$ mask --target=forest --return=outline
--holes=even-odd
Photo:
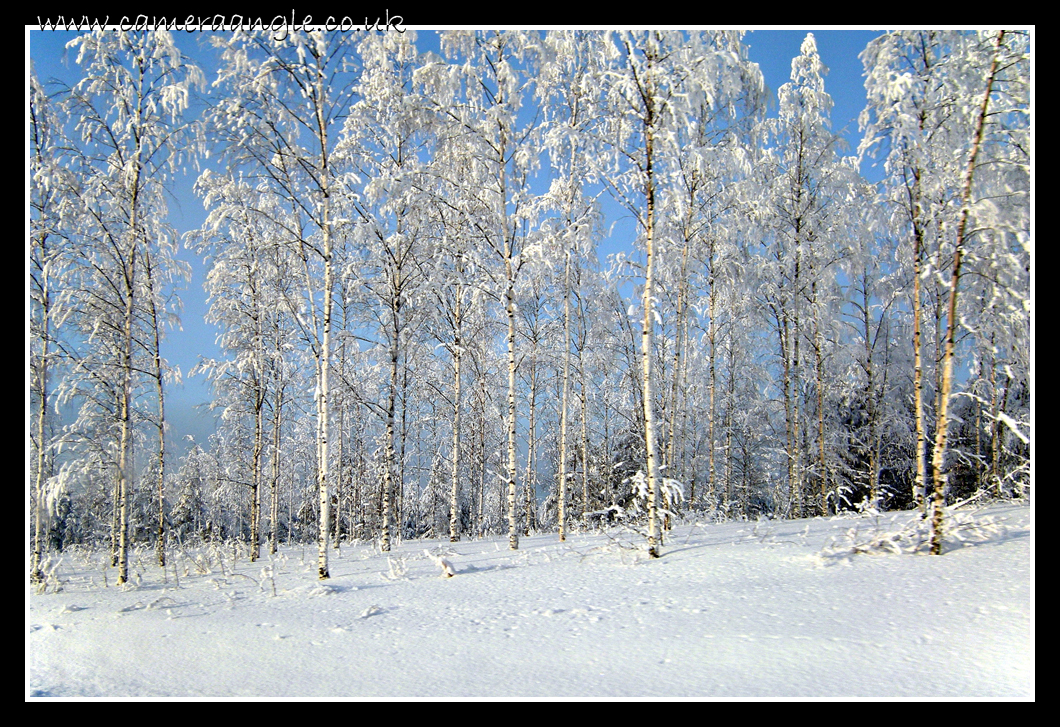
[[[76,544],[102,548],[125,583],[131,547],[148,546],[160,565],[182,544],[239,541],[254,560],[288,542],[315,545],[317,577],[329,579],[329,551],[344,542],[375,543],[383,553],[402,540],[503,535],[512,551],[530,533],[568,534],[621,522],[638,531],[653,558],[665,553],[668,529],[687,516],[713,521],[806,518],[850,511],[918,510],[931,525],[931,551],[941,553],[947,504],[973,497],[1026,498],[1031,487],[1031,176],[1030,39],[1028,31],[905,30],[882,33],[861,52],[867,96],[858,149],[845,150],[829,119],[832,104],[814,37],[808,34],[769,115],[762,75],[737,31],[443,31],[438,54],[419,48],[415,31],[362,33],[297,30],[278,41],[266,28],[212,34],[218,71],[210,78],[165,30],[88,32],[70,43],[81,80],[66,86],[29,78],[28,525],[31,581],[41,582],[46,558]],[[179,287],[191,277],[182,249],[205,261],[209,313],[221,355],[182,373],[166,362],[166,334],[180,319]],[[220,422],[214,435],[175,457],[166,396],[183,374],[209,377]],[[167,220],[174,175],[188,167],[200,170],[195,189],[208,216],[201,228],[180,234]],[[636,224],[629,254],[600,255],[608,203]],[[865,159],[882,164],[883,178],[870,183],[858,171]]]

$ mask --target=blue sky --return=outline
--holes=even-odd
[[[851,153],[856,148],[858,139],[857,118],[865,103],[862,70],[858,55],[879,32],[871,30],[769,29],[749,32],[744,38],[752,60],[759,63],[774,100],[776,89],[789,80],[791,60],[797,55],[807,32],[813,32],[822,61],[830,69],[826,79],[826,89],[834,99],[833,127],[848,139]],[[163,352],[170,365],[177,367],[186,375],[202,356],[218,356],[214,340],[216,331],[202,321],[207,305],[202,287],[204,266],[186,249],[181,255],[193,265],[194,276],[181,295],[184,306],[182,317],[183,330],[168,332]],[[167,406],[171,419],[173,443],[182,446],[184,434],[192,434],[197,441],[204,441],[212,429],[212,416],[196,409],[212,398],[209,384],[200,376],[169,388]],[[55,78],[67,83],[76,82],[78,75],[73,56],[66,58],[65,43],[76,36],[72,31],[27,31],[27,79],[30,58],[42,82]],[[174,190],[170,221],[181,233],[199,226],[206,217],[201,204],[191,191],[194,173],[178,180]],[[212,81],[215,64],[204,42],[207,33],[177,33],[180,47],[197,61]],[[612,250],[632,249],[629,228],[618,224],[608,246]],[[431,33],[418,29],[422,44],[431,45]],[[863,167],[863,172],[871,179],[877,175]]]

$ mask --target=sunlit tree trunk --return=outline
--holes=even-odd
[[[922,514],[926,514],[925,506],[926,482],[926,438],[923,396],[923,373],[921,331],[922,314],[920,277],[921,273],[922,238],[917,234],[914,250],[913,313],[914,332],[913,337],[914,359],[914,396],[916,443],[916,473],[914,499]]]
[[[930,552],[936,555],[941,554],[947,473],[944,469],[948,432],[948,408],[953,382],[953,363],[956,334],[959,323],[957,316],[958,291],[971,201],[972,187],[977,159],[983,139],[988,113],[990,98],[997,72],[1001,46],[1006,32],[999,31],[995,40],[993,54],[985,91],[976,120],[973,141],[961,189],[961,209],[957,227],[950,281],[945,344],[942,362],[942,378],[937,419],[936,440],[933,455],[934,485]]]
[[[121,378],[119,401],[120,436],[119,443],[117,519],[117,562],[118,572],[117,581],[120,586],[128,581],[128,543],[129,498],[131,486],[132,450],[132,387],[133,363],[132,359],[134,310],[136,297],[134,281],[137,253],[135,241],[130,248],[129,265],[123,275],[124,289],[124,318],[122,339]],[[136,208],[134,204],[131,229],[136,230]]]
[[[330,430],[330,351],[331,323],[334,288],[333,252],[330,216],[328,206],[330,193],[326,185],[323,191],[324,206],[323,215],[323,253],[324,259],[323,320],[319,361],[318,424],[319,457],[317,479],[319,510],[318,549],[318,579],[329,579],[328,558],[330,506],[329,440]],[[323,127],[323,119],[318,111],[321,137],[325,144],[322,148],[326,149],[326,132]],[[322,151],[325,173],[327,168],[326,153]]]
[[[164,495],[165,461],[165,403],[160,344],[160,325],[155,298],[155,280],[149,252],[145,252],[145,267],[147,282],[148,310],[151,329],[152,377],[155,383],[157,403],[157,435],[158,447],[156,463],[156,483],[158,514],[156,556],[159,566],[164,568],[166,564],[165,555],[165,541],[166,537]]]
[[[562,386],[560,416],[560,440],[558,486],[558,525],[559,541],[565,541],[566,537],[567,462],[567,423],[568,405],[570,342],[570,270],[571,260],[570,251],[566,251],[565,258],[564,287],[564,321]]]
[[[537,360],[537,343],[535,339],[531,353],[530,366],[530,383],[527,462],[524,484],[524,511],[523,534],[528,537],[533,524],[533,513],[535,482],[536,422],[537,375],[538,371]]]
[[[686,231],[682,247],[682,259],[678,283],[678,296],[675,313],[674,351],[672,361],[672,373],[670,397],[670,404],[668,408],[668,438],[665,461],[669,477],[676,477],[675,471],[677,440],[677,427],[682,368],[682,361],[684,341],[684,323],[688,284],[687,277],[687,265],[690,242],[687,231],[691,224],[686,221],[685,227]],[[691,216],[691,205],[689,205],[689,216]]]
[[[818,475],[820,484],[818,514],[823,515],[828,515],[828,494],[829,490],[828,469],[825,445],[824,392],[824,361],[823,342],[821,332],[820,312],[818,306],[816,279],[812,284],[812,305],[814,313],[814,344],[818,425],[818,454],[820,471]]]
[[[514,274],[511,245],[509,240],[506,245],[504,266],[507,280],[505,296],[505,307],[508,323],[507,346],[508,387],[507,444],[507,510],[509,547],[513,550],[518,549],[517,486],[516,479],[517,467],[516,408],[515,306],[514,295]]]
[[[452,467],[451,474],[449,520],[449,542],[456,542],[460,539],[459,528],[459,477],[461,446],[461,388],[462,376],[461,367],[464,343],[462,338],[463,308],[462,303],[463,299],[462,282],[456,285],[456,306],[454,314],[454,331],[453,360],[454,370]],[[463,272],[461,264],[459,272]]]
[[[653,168],[655,119],[654,98],[651,88],[645,95],[647,108],[644,121],[646,197],[646,224],[645,235],[646,255],[644,287],[642,301],[644,314],[641,346],[644,424],[648,483],[648,548],[650,557],[655,558],[660,556],[661,535],[658,531],[657,501],[658,495],[658,472],[656,439],[654,421],[654,410],[653,381],[651,364],[653,344],[654,311],[653,284],[655,258],[654,239],[655,183]]]

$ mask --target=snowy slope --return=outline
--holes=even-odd
[[[1034,699],[1031,511],[1010,503],[974,513],[979,529],[968,527],[943,557],[855,548],[911,522],[913,513],[759,523],[681,524],[668,534],[661,560],[647,560],[641,538],[630,531],[575,535],[562,545],[552,533],[523,539],[518,552],[508,551],[504,539],[459,542],[419,541],[402,543],[388,557],[369,546],[345,547],[332,555],[330,582],[315,581],[315,547],[285,549],[275,561],[234,562],[232,548],[176,554],[165,581],[145,551],[140,584],[120,591],[100,554],[65,555],[46,593],[27,596],[27,695],[31,697],[747,697],[972,697]],[[446,554],[457,574],[449,579],[424,549]]]

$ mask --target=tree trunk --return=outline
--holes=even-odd
[[[382,493],[382,519],[381,550],[388,553],[391,548],[391,520],[395,449],[395,422],[396,400],[398,381],[398,362],[396,332],[391,332],[395,339],[391,341],[390,354],[390,382],[387,399],[385,434],[384,473]]]
[[[318,536],[318,578],[322,580],[330,578],[328,566],[329,524],[330,514],[329,469],[329,418],[330,410],[329,393],[330,345],[331,311],[334,281],[330,233],[325,231],[325,268],[323,329],[318,367],[318,376],[319,386],[317,407],[318,423],[317,431],[318,441],[318,464],[317,481],[319,509]]]
[[[913,295],[914,402],[916,438],[916,477],[914,489],[914,499],[922,517],[926,517],[926,436],[923,397],[923,371],[921,329],[922,316],[921,283],[924,236],[920,191],[920,173],[917,169],[915,173],[913,208],[914,212]]]
[[[560,418],[560,435],[558,498],[558,527],[559,539],[562,543],[566,539],[565,520],[565,515],[567,488],[567,450],[566,445],[569,373],[570,325],[570,250],[565,255],[564,293],[564,328],[563,369]]]
[[[506,250],[505,263],[507,286],[505,296],[508,325],[507,346],[508,380],[507,455],[507,501],[509,546],[511,550],[517,550],[519,545],[517,522],[517,487],[516,392],[515,323],[514,281],[510,243],[505,243],[510,247]]]
[[[708,346],[709,368],[708,401],[708,428],[707,437],[708,459],[708,491],[716,500],[715,433],[715,422],[716,408],[715,404],[716,382],[716,337],[717,333],[716,318],[716,303],[717,299],[715,269],[715,241],[712,235],[709,243],[708,264],[708,283],[709,287],[708,296]]]
[[[785,413],[785,453],[789,487],[790,491],[794,482],[793,453],[792,380],[791,369],[789,320],[786,309],[779,311],[778,333],[781,352],[783,375],[782,389],[783,393]],[[774,484],[774,509],[777,509],[781,501],[781,485],[779,481]]]
[[[869,279],[868,270],[864,268],[862,284],[862,306],[865,361],[863,365],[866,377],[866,403],[868,419],[868,444],[869,466],[868,476],[869,492],[869,500],[872,507],[877,509],[879,496],[878,487],[878,460],[876,438],[877,418],[876,407],[876,388],[874,384],[873,359],[873,349],[871,331],[871,319],[869,295]]]
[[[734,424],[735,390],[735,343],[730,332],[728,351],[728,394],[725,406],[725,447],[726,467],[725,471],[726,485],[726,500],[729,516],[732,517],[733,510],[732,505],[734,498],[733,462],[734,456],[732,439]]]
[[[34,488],[34,537],[30,576],[31,583],[42,583],[45,578],[42,570],[43,548],[43,513],[46,507],[45,483],[47,479],[48,463],[46,439],[47,433],[47,417],[49,408],[48,385],[48,375],[50,332],[50,295],[47,266],[46,241],[42,236],[39,246],[41,250],[41,319],[39,324],[41,332],[41,353],[37,360],[36,375],[39,394],[37,416],[37,450],[36,455],[37,467]]]
[[[319,509],[318,536],[318,578],[322,580],[330,578],[328,566],[328,552],[330,524],[330,473],[329,450],[330,424],[330,345],[335,278],[334,244],[331,215],[330,165],[328,145],[327,121],[324,117],[323,99],[327,98],[323,70],[319,65],[314,83],[315,99],[313,110],[316,128],[315,134],[320,146],[319,188],[321,209],[320,228],[322,236],[322,254],[324,266],[323,312],[322,331],[318,361],[318,377],[319,386],[317,403],[318,423],[318,464],[317,480]]]
[[[1006,31],[999,31],[995,41],[991,67],[977,120],[973,143],[963,181],[961,195],[961,210],[957,229],[950,284],[946,334],[942,365],[942,389],[940,395],[935,448],[933,455],[934,483],[934,498],[931,528],[931,555],[941,554],[946,481],[949,475],[943,471],[947,444],[948,426],[948,405],[952,389],[953,365],[956,331],[959,326],[957,315],[958,291],[968,218],[970,213],[971,194],[976,162],[983,138],[991,94],[997,71],[1001,45]]]
[[[526,472],[524,484],[524,515],[523,532],[524,536],[529,536],[533,521],[533,508],[535,493],[535,456],[536,436],[535,427],[537,380],[537,344],[535,340],[530,363],[531,367],[530,374],[531,379],[529,405],[530,410],[528,428],[528,448]]]
[[[668,423],[668,441],[665,461],[669,477],[676,477],[675,469],[677,440],[676,436],[679,395],[681,383],[684,322],[687,292],[687,261],[689,249],[689,239],[686,233],[682,249],[682,260],[678,285],[678,297],[675,314],[675,339],[672,366],[672,374]],[[691,207],[688,214],[691,215]]]
[[[794,287],[792,293],[793,325],[794,329],[792,337],[793,350],[791,367],[793,388],[792,395],[793,412],[792,423],[793,428],[791,457],[792,475],[789,508],[792,516],[796,518],[801,517],[802,490],[801,485],[801,449],[800,410],[801,388],[799,343],[800,345],[801,332],[798,303],[801,289],[800,269],[801,261],[801,230],[797,228],[794,279]]]
[[[346,485],[344,461],[346,457],[345,447],[346,439],[345,432],[346,424],[347,404],[344,397],[338,404],[336,434],[336,463],[334,523],[334,549],[339,550],[343,534],[342,517],[344,496],[348,498],[348,494]],[[344,365],[346,350],[344,342],[339,353],[340,359],[339,381],[343,381],[345,377]]]
[[[282,388],[277,381],[277,389],[274,403],[273,416],[273,437],[271,493],[270,514],[271,518],[270,547],[270,554],[276,554],[278,547],[279,512],[279,487],[281,416],[283,393]]]
[[[588,515],[591,509],[590,502],[589,487],[588,416],[586,370],[584,355],[584,350],[587,344],[586,315],[584,304],[583,295],[579,294],[578,299],[578,317],[580,336],[577,346],[579,385],[579,398],[581,413],[581,428],[580,457],[581,461],[583,522],[588,522]]]
[[[486,388],[485,371],[480,369],[479,384],[479,419],[478,423],[479,445],[479,460],[477,510],[477,534],[481,537],[485,527],[485,487],[487,463],[486,444]]]
[[[1001,415],[1005,413],[1012,379],[1010,375],[1006,373],[1005,382],[1002,392],[1000,404],[996,402],[996,362],[992,361],[991,366],[991,413],[993,421],[990,445],[991,449],[990,482],[996,496],[1000,497],[1004,495],[1000,473],[1000,465],[1002,445],[1001,433],[1002,427]]]
[[[646,259],[644,288],[642,302],[644,314],[641,342],[644,422],[648,485],[648,549],[650,557],[659,558],[662,535],[658,531],[657,515],[658,475],[656,437],[654,427],[654,401],[651,363],[653,344],[653,306],[654,244],[655,182],[653,174],[654,110],[651,102],[652,96],[650,90],[646,97],[649,101],[644,124],[646,179]]]
[[[121,382],[119,405],[120,431],[118,473],[117,528],[117,548],[118,586],[128,582],[128,502],[131,486],[130,470],[132,465],[132,368],[133,324],[135,293],[134,284],[136,251],[135,232],[130,235],[134,238],[130,254],[130,263],[125,272],[125,304],[122,345]],[[135,231],[135,213],[132,227]]]
[[[264,411],[266,392],[264,380],[264,333],[261,307],[256,281],[252,279],[252,293],[254,300],[255,334],[255,364],[253,372],[254,380],[254,439],[252,455],[252,472],[250,554],[250,561],[255,562],[260,556],[260,543],[262,460],[264,448]]]
[[[454,378],[454,389],[453,438],[449,524],[449,536],[450,542],[456,542],[460,540],[459,529],[459,475],[461,432],[461,368],[463,348],[462,333],[462,285],[458,284],[456,288],[456,301],[454,343],[453,350]]]
[[[158,408],[157,434],[158,446],[156,465],[156,482],[158,510],[156,557],[160,567],[165,567],[165,519],[164,496],[165,454],[165,416],[163,376],[160,353],[160,339],[158,315],[155,299],[155,281],[150,252],[145,250],[145,269],[147,284],[148,308],[152,337],[152,377],[155,383]]]
[[[825,446],[824,397],[824,367],[823,344],[816,288],[816,280],[812,286],[812,302],[814,313],[814,337],[818,425],[819,473],[820,485],[819,492],[820,500],[818,510],[819,514],[823,516],[828,514],[828,471]]]

